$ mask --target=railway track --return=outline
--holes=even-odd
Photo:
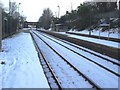
[[[62,87],[59,81],[58,80],[58,79],[55,74],[52,68],[49,63],[44,56],[37,44],[32,34],[31,34],[34,44],[37,50],[39,59],[40,59],[41,65],[43,68],[44,72],[46,76],[51,89],[56,88],[60,88],[58,89],[62,90]],[[53,82],[52,83],[50,82],[52,79]],[[49,75],[46,74],[49,73]]]
[[[38,35],[36,33],[33,32],[32,34],[36,35],[41,41],[44,42],[51,50],[53,50],[61,59],[64,60],[64,62],[66,62],[72,68],[81,76],[85,79],[86,82],[89,82],[90,85],[92,85],[92,88],[99,90],[101,89],[99,85],[96,84],[95,82],[82,73],[80,70],[77,69],[75,66],[71,64],[70,62],[68,62],[68,60],[65,59],[63,56],[53,48]],[[53,73],[53,75],[55,78],[54,78],[56,82],[59,83],[60,85],[57,86],[62,89],[61,84],[59,83],[59,81],[56,75],[54,73],[53,69],[51,67],[47,60],[45,59],[45,57],[40,50],[39,51],[41,53],[41,55],[43,58],[45,62],[49,64],[47,64],[48,68],[50,69],[51,73]],[[55,79],[56,78],[56,79]],[[57,79],[57,80],[56,80]],[[60,86],[60,87],[59,87]]]
[[[103,59],[109,61],[114,64],[116,64],[120,66],[120,63],[118,63],[111,61],[111,60],[97,54],[90,52],[92,51],[87,50],[82,47],[82,48],[78,46],[67,41],[59,38],[58,37],[54,37],[54,36],[44,32],[41,33],[43,33],[48,34],[46,35],[51,36],[56,39],[61,41],[62,42],[66,43],[77,48],[90,53]],[[120,61],[119,59],[115,59],[115,60]],[[41,32],[41,31],[38,30],[38,32]]]
[[[43,36],[55,42],[56,43],[81,56],[84,58],[94,63],[95,64],[99,66],[102,68],[112,73],[113,74],[119,77],[120,77],[120,74],[119,73],[117,73],[110,69],[111,69],[106,67],[106,66],[103,65],[98,63],[99,63],[91,59],[90,59],[84,55],[80,54],[79,52],[76,51],[75,50],[71,49],[66,46],[50,38],[50,37],[46,36],[45,35],[40,33]],[[84,51],[88,52],[98,57],[103,59],[103,60],[106,60],[114,64],[114,65],[117,65],[119,68],[120,64],[119,63],[117,63],[105,58],[103,58],[103,57],[96,55],[96,54],[92,53],[91,52],[87,51],[84,49]],[[79,49],[81,49],[80,47]],[[68,44],[68,43],[67,43]],[[83,50],[83,49],[82,49]]]
[[[68,35],[55,32],[44,30],[37,30],[39,31],[53,36],[58,38],[62,39],[71,43],[73,43],[77,45],[83,47],[81,48],[85,47],[83,48],[88,49],[92,51],[97,52],[100,54],[105,55],[103,56],[108,56],[115,59],[119,60],[119,55],[118,57],[119,49],[120,48],[116,48],[108,46],[101,44],[99,44],[92,42],[84,40],[71,37],[68,36]]]
[[[56,39],[62,42],[77,48],[84,51],[94,55],[98,57],[103,59],[104,60],[108,61],[116,65],[120,66],[120,63],[117,63],[119,60],[120,62],[120,60],[114,59],[114,60],[118,61],[116,62],[115,62],[109,59],[97,54],[85,49],[86,48],[82,48],[67,41],[60,39],[56,37],[55,39]],[[48,38],[53,41],[59,44],[59,43],[52,39],[48,37],[49,36],[54,38],[54,37],[48,34],[47,35],[47,36],[43,34],[42,33],[38,33],[46,37],[47,38]]]

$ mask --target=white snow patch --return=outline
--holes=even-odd
[[[94,29],[91,31],[91,35],[101,36],[106,37],[110,36],[108,37],[114,38],[118,38],[119,40],[120,36],[119,38],[120,34],[120,28],[112,28],[108,31],[110,32],[106,31],[102,32],[102,28],[97,28],[99,29]],[[82,31],[68,31],[71,32],[84,34],[88,34],[89,36],[89,31],[90,30],[86,29]],[[109,34],[110,35],[108,35],[108,34]]]
[[[112,47],[117,48],[118,48],[119,43],[111,41],[98,39],[87,37],[74,35],[71,34],[70,36],[70,34],[67,36],[71,37],[84,40],[87,41],[88,41],[100,44]]]
[[[2,47],[4,51],[0,53],[0,60],[4,60],[5,62],[5,64],[0,64],[0,89],[3,88],[49,88],[49,86],[45,76],[43,70],[41,66],[33,43],[31,37],[29,33],[19,33],[18,35],[14,35],[12,38],[8,38],[2,41],[3,45],[3,47]]]

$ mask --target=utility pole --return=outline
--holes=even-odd
[[[73,10],[73,3],[71,1],[71,13]]]
[[[18,6],[18,31],[20,27],[20,7],[21,3],[19,3]]]
[[[21,21],[21,25],[20,25],[22,30],[23,26],[23,11],[21,11],[21,18],[20,16]]]
[[[2,8],[0,6],[0,53],[2,50]]]
[[[55,18],[57,18],[57,12],[55,12]]]

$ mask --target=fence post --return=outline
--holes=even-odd
[[[2,8],[0,6],[0,53],[2,50]]]

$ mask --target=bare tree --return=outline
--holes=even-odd
[[[42,16],[39,18],[39,22],[40,26],[46,29],[49,29],[50,28],[51,20],[53,16],[53,15],[52,11],[48,8],[46,9],[44,9],[43,12]]]
[[[0,2],[0,7],[3,7],[3,5],[1,1]]]
[[[10,3],[9,8],[9,12],[11,16],[15,16],[15,15],[17,12],[17,6],[16,2],[10,2],[9,5]]]

